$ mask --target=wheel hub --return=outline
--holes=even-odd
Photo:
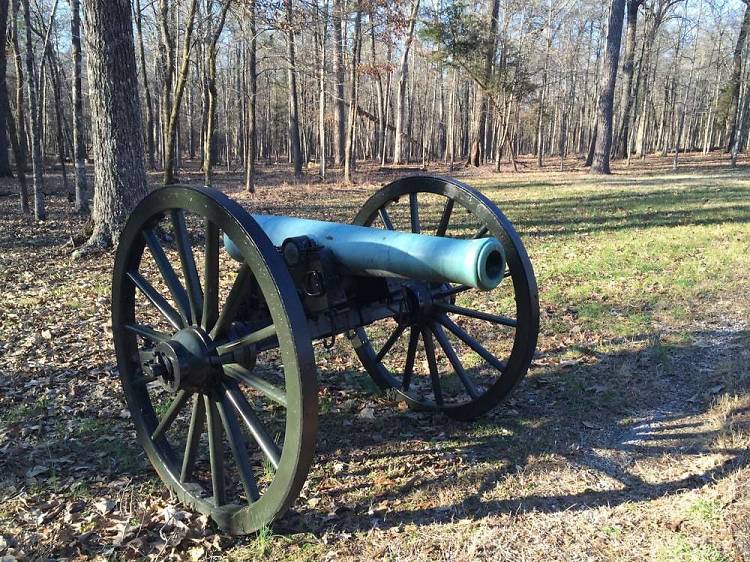
[[[189,327],[178,332],[168,341],[158,344],[154,351],[153,361],[150,366],[151,374],[159,378],[164,385],[173,392],[180,390],[199,391],[205,389],[220,373],[220,369],[216,366],[217,361],[211,359],[216,356],[211,344],[211,340],[203,330],[195,327]]]
[[[451,298],[434,298],[440,293],[449,289],[450,285],[444,285],[436,290],[435,285],[419,282],[412,282],[402,286],[402,290],[403,300],[406,306],[406,311],[410,318],[418,322],[430,322],[434,316],[435,312],[433,304],[437,302],[449,302]]]

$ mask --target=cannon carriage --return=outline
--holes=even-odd
[[[366,371],[381,388],[414,408],[434,410],[456,419],[471,420],[496,406],[525,374],[534,354],[538,330],[538,295],[531,263],[513,226],[496,206],[477,191],[452,179],[418,176],[395,181],[369,198],[350,225],[249,213],[226,196],[208,188],[174,186],[153,191],[133,211],[120,238],[114,269],[112,296],[112,327],[120,377],[139,440],[160,477],[181,501],[211,517],[221,528],[236,534],[252,532],[282,515],[296,500],[313,461],[317,430],[318,388],[313,341],[329,346],[338,335],[348,339]]]

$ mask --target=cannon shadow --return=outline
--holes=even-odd
[[[318,456],[307,494],[321,497],[315,509],[303,507],[275,525],[279,532],[366,531],[370,529],[447,523],[460,519],[478,520],[491,515],[535,512],[552,513],[651,501],[676,492],[699,489],[750,464],[748,444],[731,438],[750,431],[750,357],[746,356],[750,332],[700,332],[692,334],[694,344],[679,346],[649,345],[637,351],[597,355],[587,364],[534,368],[531,375],[495,413],[472,423],[456,423],[444,417],[384,409],[370,422],[339,411],[322,415]],[[715,462],[687,472],[693,461],[711,454]],[[336,378],[333,373],[322,373],[322,386],[328,377]],[[537,482],[530,488],[523,484],[531,479]]]

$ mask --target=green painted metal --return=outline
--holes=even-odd
[[[296,499],[312,464],[317,432],[317,384],[313,350],[302,305],[283,259],[255,221],[240,206],[219,192],[206,188],[171,186],[154,191],[135,208],[122,233],[116,255],[112,292],[112,328],[120,378],[139,439],[158,475],[180,500],[200,512],[206,513],[222,528],[234,534],[252,533],[282,515]],[[235,319],[237,294],[247,290],[249,279],[268,311],[278,346],[284,386],[263,379],[260,384],[241,376],[246,368],[232,364],[224,365],[217,348],[234,345],[241,335],[228,335],[226,328]],[[153,365],[146,374],[141,358],[155,354],[160,348],[175,351],[186,387],[169,388],[166,364]],[[219,232],[227,232],[236,243],[244,264],[238,277],[236,263],[219,261]],[[227,264],[237,286],[224,303],[220,302],[219,280]],[[265,396],[254,401],[263,400],[264,419],[257,415],[244,395],[258,386]],[[165,252],[166,244],[154,233],[157,223],[164,230],[171,228],[175,237],[174,252]],[[204,256],[204,268],[197,270],[193,254],[198,249]],[[149,252],[158,268],[149,270],[142,257]],[[174,271],[182,271],[188,286],[183,288]],[[284,431],[278,442],[273,441],[279,428]],[[145,298],[142,305],[135,296],[139,291]],[[162,284],[147,281],[162,276]],[[178,302],[179,311],[174,309],[169,299]],[[264,458],[272,468],[270,477]]]
[[[469,240],[433,236],[283,216],[265,215],[252,215],[275,246],[281,246],[285,240],[305,235],[331,251],[340,263],[356,274],[385,277],[397,277],[442,283],[458,283],[482,290],[491,290],[498,286],[502,280],[505,269],[505,259],[503,247],[496,239],[491,237]],[[224,242],[226,250],[237,259],[239,255],[231,239],[225,235]]]
[[[538,296],[533,270],[519,237],[501,211],[480,193],[454,180],[421,176],[395,181],[368,200],[351,225],[265,215],[252,216],[224,195],[208,188],[174,186],[156,190],[139,204],[123,230],[116,256],[112,290],[112,329],[120,377],[139,440],[160,477],[182,502],[210,516],[222,528],[236,534],[253,532],[282,516],[298,497],[313,459],[317,429],[317,381],[308,320],[289,270],[277,248],[288,239],[306,235],[330,250],[353,274],[409,278],[402,286],[411,304],[393,309],[396,328],[377,351],[368,338],[369,325],[355,330],[350,337],[364,368],[382,388],[395,390],[413,407],[437,410],[457,419],[471,419],[493,408],[526,373],[534,353],[539,325]],[[506,278],[496,291],[512,291],[515,318],[457,304],[456,296],[471,290],[490,291]],[[472,330],[479,322],[513,331],[513,348],[508,357],[499,357],[483,346]],[[426,234],[425,213],[420,217],[420,196],[425,193],[444,197],[445,203],[433,237]],[[475,383],[475,366],[463,366],[464,354],[458,346],[474,351],[498,375],[493,385]],[[404,232],[396,231],[387,210],[403,198],[409,206],[409,220]],[[450,238],[458,212],[477,223],[473,240]],[[261,367],[262,344],[271,338],[278,346],[271,358],[274,374]],[[443,378],[446,361],[438,361],[441,352],[459,380],[459,392]],[[220,234],[229,250],[242,265],[220,258]],[[480,298],[491,310],[498,299],[498,292]],[[234,274],[232,288],[220,291],[219,282]],[[430,372],[420,380],[418,369],[426,364]],[[202,268],[196,266],[195,251],[202,256]],[[372,228],[378,218],[386,228]],[[171,230],[174,242],[163,241]],[[282,381],[273,378],[279,368]]]

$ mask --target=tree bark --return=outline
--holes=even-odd
[[[599,131],[591,171],[595,173],[610,174],[610,156],[612,141],[614,96],[622,35],[625,0],[612,0],[611,9],[609,17],[604,62],[604,70],[601,80],[601,90],[598,105],[598,111]]]
[[[358,91],[358,73],[359,55],[361,47],[361,10],[359,0],[357,0],[351,63],[350,73],[351,91],[351,99],[345,148],[344,169],[344,180],[348,183],[353,183],[353,171],[355,163],[355,134],[357,117]]]
[[[39,95],[39,78],[35,68],[31,18],[29,0],[22,0],[24,10],[26,61],[28,107],[31,119],[32,169],[33,175],[34,213],[36,220],[40,221],[46,218],[44,195],[44,156],[42,142],[41,117]]]
[[[138,39],[139,55],[147,116],[146,121],[146,147],[148,167],[152,170],[156,170],[155,153],[155,140],[154,119],[153,104],[150,85],[148,78],[142,29],[142,17],[141,0],[135,0],[135,22]],[[72,0],[77,4],[80,0]]]
[[[177,75],[177,84],[172,98],[173,76],[176,63],[173,53],[175,46],[175,42],[169,30],[169,19],[168,0],[160,0],[162,49],[166,51],[166,56],[169,67],[165,71],[164,92],[162,104],[164,103],[163,113],[166,120],[166,131],[164,135],[164,165],[163,184],[168,185],[174,183],[174,175],[176,163],[175,147],[181,102],[188,75],[192,42],[192,34],[197,6],[197,0],[191,0],[186,26],[183,48],[181,66]]]
[[[290,155],[292,160],[295,178],[302,178],[302,167],[303,163],[300,140],[299,122],[298,101],[295,52],[295,40],[293,26],[293,13],[292,0],[285,0],[287,16],[287,23],[288,27],[287,36],[288,72],[289,98],[289,131]]]
[[[397,165],[402,163],[404,158],[403,149],[403,141],[405,109],[406,88],[409,74],[409,67],[408,62],[410,50],[413,41],[416,21],[420,3],[420,0],[415,0],[412,9],[409,21],[407,33],[400,63],[399,77],[396,104],[396,125],[393,163]]]
[[[478,84],[475,100],[470,136],[470,151],[467,165],[480,166],[483,153],[483,140],[485,136],[487,104],[487,91],[492,75],[492,69],[495,53],[495,37],[497,33],[500,0],[492,0],[489,25],[489,37],[487,49],[484,55],[484,70],[482,78],[485,84]]]
[[[82,66],[80,24],[80,0],[70,0],[71,20],[71,42],[73,61],[73,86],[72,90],[73,106],[73,151],[75,174],[75,211],[82,214],[88,213],[89,209],[86,169],[86,148],[85,143],[82,86]],[[144,80],[145,78],[145,65],[144,67]]]
[[[6,82],[7,60],[4,54],[0,58],[0,177],[12,177],[12,173],[9,160],[8,125],[7,123],[10,117],[7,85]],[[9,0],[0,0],[0,45],[4,50],[6,43],[6,35],[8,19],[9,5]]]
[[[635,94],[633,90],[634,70],[634,66],[637,37],[637,21],[639,9],[644,0],[627,0],[627,20],[626,43],[624,56],[623,73],[625,77],[625,81],[622,98],[622,113],[621,124],[618,136],[617,145],[617,153],[619,157],[624,158],[628,150],[628,141],[630,134],[630,123]]]
[[[247,124],[248,130],[246,142],[245,173],[245,190],[251,193],[255,193],[255,174],[257,137],[256,118],[257,96],[257,52],[256,29],[256,0],[250,0],[246,6],[248,21],[249,45],[248,60],[249,98],[247,104]]]
[[[316,0],[315,4],[317,19],[315,26],[315,34],[318,74],[318,138],[319,176],[323,181],[326,177],[326,130],[325,123],[326,101],[326,61],[327,55],[326,48],[328,20],[328,1],[326,0],[321,10],[318,0]]]
[[[738,107],[740,94],[743,62],[743,52],[750,28],[750,5],[746,0],[742,0],[745,2],[745,10],[736,44],[734,49],[732,71],[728,87],[729,103],[727,111],[727,117],[725,135],[726,140],[725,144],[727,152],[733,151],[735,144],[735,138],[738,120]]]
[[[137,77],[137,71],[130,0],[84,0],[85,32],[92,130],[94,165],[93,234],[85,246],[76,252],[76,257],[98,249],[106,248],[117,242],[124,223],[133,208],[148,191],[144,160],[144,146]]]
[[[16,78],[16,119],[11,114],[9,100],[6,96],[7,112],[8,118],[7,123],[13,149],[19,186],[20,206],[22,213],[29,214],[30,209],[26,176],[27,166],[27,160],[24,100],[24,90],[25,82],[18,38],[18,14],[19,0],[10,0],[11,16],[11,40]]]
[[[342,20],[343,4],[342,0],[334,0],[333,7],[333,25],[334,65],[333,65],[335,85],[334,91],[335,95],[334,104],[334,160],[336,165],[342,165],[344,160],[346,129],[346,120],[344,92],[344,79],[345,67],[343,57],[344,47],[343,43]]]
[[[227,12],[232,0],[224,0],[217,24],[214,28],[211,23],[213,19],[208,13],[206,19],[209,26],[207,43],[204,47],[207,101],[206,129],[204,147],[204,185],[212,185],[215,150],[215,130],[216,112],[218,95],[216,83],[216,75],[217,43],[225,24]],[[212,2],[208,2],[206,9],[212,11]],[[179,80],[183,81],[182,75]]]

